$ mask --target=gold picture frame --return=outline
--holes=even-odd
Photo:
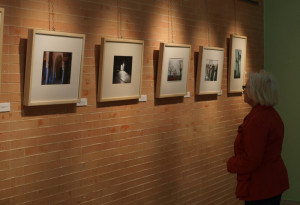
[[[144,41],[140,40],[121,39],[107,38],[102,38],[101,41],[100,63],[99,67],[100,67],[98,79],[98,86],[97,101],[100,102],[115,101],[126,100],[139,99],[141,94],[142,73],[143,65]]]
[[[247,36],[232,35],[230,37],[229,63],[228,76],[228,93],[242,93],[242,87],[244,83],[245,74],[246,60]]]
[[[191,45],[183,44],[165,43],[161,43],[160,46],[159,61],[157,74],[156,91],[156,98],[175,97],[181,96],[185,96],[187,92],[187,86],[188,74],[190,62],[191,49]]]
[[[201,95],[216,94],[220,93],[221,89],[223,71],[224,53],[224,48],[212,47],[205,47],[201,46],[199,49],[198,64],[197,70],[196,89],[196,95]]]
[[[1,87],[1,81],[2,65],[2,56],[3,52],[2,54],[3,50],[3,36],[4,22],[5,10],[4,8],[0,8],[0,89]]]
[[[29,106],[44,105],[59,104],[76,103],[80,101],[81,95],[82,74],[84,53],[85,39],[85,34],[77,34],[61,32],[30,29],[28,32],[27,53],[26,60],[25,81],[24,92],[24,105]]]

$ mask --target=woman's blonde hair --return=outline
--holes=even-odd
[[[268,106],[273,106],[277,104],[278,104],[278,92],[275,80],[270,74],[264,71],[254,73],[250,73],[248,76],[247,86],[246,90],[248,97],[252,100],[253,100],[254,104],[258,104]]]

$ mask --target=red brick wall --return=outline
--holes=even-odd
[[[5,17],[0,102],[11,102],[11,112],[0,114],[0,204],[24,204],[28,205],[55,204],[176,204],[225,205],[242,204],[235,197],[235,175],[227,173],[225,162],[233,153],[233,143],[236,133],[237,127],[250,109],[243,101],[243,96],[227,96],[227,76],[229,37],[234,32],[248,37],[246,71],[263,68],[263,4],[258,5],[236,0],[236,19],[235,15],[235,0],[207,0],[208,7],[203,0],[54,0],[55,26],[57,31],[86,34],[86,40],[82,92],[82,97],[88,98],[88,107],[78,107],[74,105],[59,105],[28,107],[22,106],[27,36],[29,28],[35,28],[49,30],[49,6],[47,0],[0,0],[0,7],[5,8]],[[145,44],[142,91],[148,98],[147,102],[134,103],[130,102],[96,103],[97,78],[101,37],[120,37],[121,33],[124,38],[144,40]],[[160,42],[171,42],[172,38],[175,43],[192,44],[192,53],[190,61],[188,91],[192,92],[190,98],[154,100],[155,71],[157,67]],[[223,95],[216,97],[194,97],[195,72],[199,46],[225,47],[225,54],[222,84]],[[120,12],[122,21],[120,25]]]

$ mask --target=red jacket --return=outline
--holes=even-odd
[[[289,184],[287,171],[281,156],[282,146],[284,135],[284,125],[279,115],[273,107],[256,105],[245,118],[243,124],[238,127],[238,134],[235,140],[234,147],[235,155],[228,160],[227,165],[228,172],[237,173],[237,179],[236,196],[242,200],[252,201],[253,200],[260,200],[273,197],[282,193],[289,188]]]

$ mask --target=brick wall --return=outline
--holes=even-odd
[[[225,162],[233,153],[233,143],[236,133],[237,127],[250,109],[243,101],[243,96],[227,96],[227,75],[229,38],[231,33],[248,36],[247,59],[247,72],[263,68],[263,4],[257,5],[238,0],[62,0],[54,0],[54,19],[56,31],[79,33],[86,34],[86,39],[82,91],[82,97],[88,98],[88,107],[78,107],[74,105],[57,105],[28,107],[22,106],[26,49],[28,29],[33,28],[49,30],[52,26],[52,16],[49,23],[49,2],[45,0],[0,0],[0,7],[5,8],[5,17],[0,102],[11,102],[11,112],[0,114],[0,204],[23,204],[30,205],[53,204],[176,204],[227,205],[242,204],[234,197],[235,183],[235,175],[227,173]],[[96,91],[101,37],[121,37],[145,41],[142,93],[148,96],[148,101],[138,103],[130,101],[107,103],[96,103]],[[190,98],[154,99],[155,74],[157,67],[160,42],[172,42],[192,45],[192,53],[190,61],[188,90],[192,93]],[[194,97],[195,74],[199,46],[212,46],[225,48],[225,54],[222,84],[223,96]]]

